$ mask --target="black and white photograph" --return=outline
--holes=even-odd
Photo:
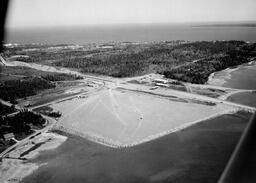
[[[0,183],[256,183],[256,0],[0,0]]]

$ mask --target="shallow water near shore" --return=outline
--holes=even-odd
[[[235,94],[227,98],[229,99],[226,100],[236,103],[238,103],[254,107],[256,107],[256,92],[244,92],[236,94]]]
[[[61,146],[53,150],[42,152],[39,157],[29,163],[48,163],[23,180],[24,183],[37,182],[43,182],[54,183],[59,182],[66,183],[71,182],[75,183],[82,182],[118,182],[120,183],[125,182],[129,183],[138,182],[161,182],[165,181],[184,182],[206,182],[210,180],[216,182],[224,168],[240,136],[248,121],[250,114],[242,112],[234,114],[228,114],[209,120],[175,133],[170,134],[158,139],[133,147],[120,149],[116,149],[104,146],[73,135],[63,134],[69,137]]]
[[[256,90],[256,62],[252,62],[251,64],[246,64],[236,67],[238,68],[227,69],[216,73],[209,83],[210,84],[222,86],[226,87],[239,89]]]
[[[250,63],[241,65],[236,68],[231,68],[215,73],[213,78],[210,79],[208,83],[214,85],[221,86],[238,89],[251,90],[256,90],[256,63],[255,61]],[[232,102],[246,105],[254,107],[256,107],[256,93],[254,92],[245,92],[247,91],[239,93],[234,94],[227,98],[227,100]]]

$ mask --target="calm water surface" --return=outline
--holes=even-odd
[[[251,114],[244,113],[240,113],[235,115],[225,115],[196,125],[179,132],[168,135],[153,141],[130,148],[118,149],[114,149],[97,144],[78,137],[69,135],[68,140],[55,150],[43,152],[36,160],[33,160],[34,163],[47,163],[47,165],[41,167],[31,175],[23,180],[24,183],[30,183],[34,182],[41,183],[54,183],[58,182],[65,183],[95,182],[100,183],[106,183],[110,182],[123,183],[164,182],[166,181],[171,182],[194,183],[216,182],[224,168]]]
[[[256,92],[245,92],[241,93],[235,94],[229,97],[228,100],[234,102],[242,104],[247,105],[254,107],[256,107]]]
[[[251,65],[248,65],[248,64],[241,66],[239,66],[237,70],[236,70],[230,74],[230,78],[224,80],[226,81],[223,86],[240,89],[256,90],[256,63],[255,63]]]
[[[240,66],[229,74],[228,75],[226,70],[216,73],[215,78],[220,79],[224,79],[225,83],[220,86],[222,86],[232,88],[250,90],[254,90],[256,91],[256,64],[255,62],[251,64],[245,64]],[[242,92],[242,93],[235,94],[229,97],[227,100],[234,102],[256,107],[256,92]]]
[[[193,24],[142,24],[140,25],[115,25],[95,26],[73,27],[54,27],[35,29],[9,29],[6,31],[7,35],[5,42],[25,44],[34,43],[42,43],[55,44],[59,43],[76,44],[97,43],[112,42],[121,42],[125,41],[138,42],[166,41],[175,40],[180,40],[199,41],[203,40],[207,41],[214,40],[240,40],[256,42],[256,26],[251,27],[241,26],[235,26],[227,27],[229,26],[219,27],[194,27]]]

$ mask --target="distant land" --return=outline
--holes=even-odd
[[[218,23],[214,24],[204,24],[192,25],[192,27],[256,27],[256,23]]]

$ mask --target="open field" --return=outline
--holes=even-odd
[[[109,89],[101,91],[96,95],[92,95],[87,98],[76,99],[54,104],[51,106],[54,110],[59,111],[63,114],[58,125],[73,132],[91,139],[116,146],[127,146],[134,145],[159,137],[203,120],[225,113],[236,111],[238,109],[222,104],[210,105],[207,103],[200,103],[196,101],[187,99],[183,99],[173,96],[174,97],[165,98],[160,96],[117,89]]]

